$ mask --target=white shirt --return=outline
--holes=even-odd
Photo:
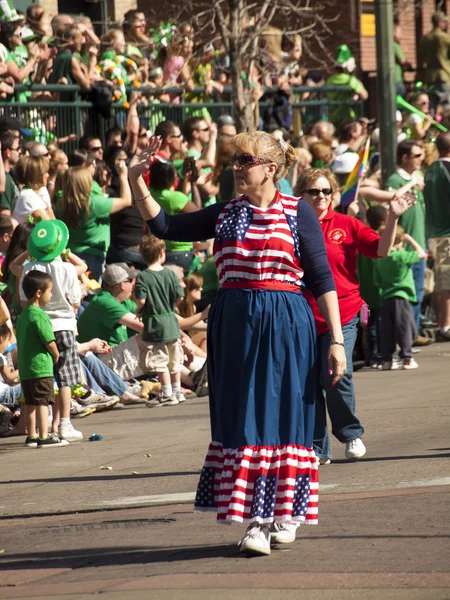
[[[26,188],[21,191],[16,203],[16,206],[14,210],[13,216],[19,223],[23,223],[27,221],[28,217],[32,215],[35,211],[39,210],[46,214],[51,206],[50,196],[46,187],[42,187],[36,192],[30,188]]]
[[[23,277],[31,270],[38,270],[46,273],[51,276],[53,281],[52,298],[49,304],[43,308],[50,318],[54,332],[63,331],[72,331],[77,333],[77,323],[75,314],[72,305],[81,303],[81,291],[74,265],[70,263],[64,262],[59,257],[51,262],[43,262],[39,261],[31,262],[24,266]],[[21,282],[20,287],[20,300],[26,301]]]
[[[0,374],[0,396],[10,387],[4,380],[2,376]],[[9,366],[8,360],[6,355],[0,353],[0,367]]]

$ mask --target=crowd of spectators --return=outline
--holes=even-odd
[[[66,139],[34,138],[20,120],[12,116],[0,116],[0,251],[3,255],[0,327],[0,363],[4,365],[0,404],[11,406],[1,412],[4,432],[17,420],[19,391],[16,374],[16,340],[14,329],[26,302],[38,305],[48,286],[44,280],[37,282],[30,300],[20,282],[39,258],[32,250],[39,240],[30,242],[36,231],[48,231],[41,223],[62,224],[66,243],[54,257],[55,266],[41,269],[52,277],[54,298],[46,304],[55,335],[62,333],[60,311],[76,315],[77,342],[71,342],[76,382],[70,379],[71,397],[62,392],[52,430],[56,439],[77,440],[81,435],[70,425],[70,417],[141,401],[149,386],[157,395],[147,401],[148,407],[183,403],[188,393],[207,393],[206,362],[206,331],[209,306],[220,289],[211,239],[155,244],[132,197],[127,166],[152,144],[152,134],[159,137],[158,153],[143,178],[154,199],[170,215],[192,212],[235,197],[235,121],[231,115],[222,115],[214,121],[207,111],[175,123],[160,116],[150,123],[140,119],[137,108],[142,99],[138,92],[128,98],[127,85],[183,85],[190,93],[198,83],[206,87],[200,100],[211,98],[230,82],[226,57],[220,49],[204,49],[195,68],[192,61],[194,43],[192,26],[178,29],[171,24],[164,37],[147,37],[145,16],[138,11],[128,11],[122,27],[114,28],[98,39],[88,19],[58,15],[51,20],[52,36],[47,40],[46,12],[35,4],[23,15],[1,24],[3,59],[0,92],[9,97],[16,82],[26,80],[77,83],[87,91],[95,81],[112,81],[116,103],[128,104],[126,123],[113,122],[104,139],[88,134],[74,140],[78,149],[65,153]],[[328,190],[333,210],[347,214],[381,232],[385,222],[384,212],[395,190],[411,183],[418,201],[401,217],[398,244],[419,255],[410,261],[413,280],[407,299],[414,313],[414,345],[432,343],[424,330],[436,318],[430,307],[431,273],[425,258],[428,248],[434,254],[436,278],[436,317],[441,339],[450,339],[449,284],[445,240],[450,238],[448,210],[441,206],[436,178],[450,177],[435,165],[447,168],[450,146],[447,134],[438,135],[429,107],[429,95],[422,87],[412,100],[425,116],[397,111],[398,166],[383,190],[380,174],[379,131],[375,122],[350,114],[344,98],[339,99],[345,119],[307,123],[297,136],[292,123],[267,120],[260,123],[283,146],[287,142],[295,148],[291,166],[276,185],[282,194],[300,196],[315,191],[301,189],[309,168],[328,169],[330,185]],[[382,296],[370,258],[360,261],[358,274],[363,298],[371,309],[363,354],[365,362],[377,369],[396,360],[384,361],[380,347]],[[265,84],[298,85],[309,75],[301,70],[301,40],[296,38],[289,53],[274,61],[274,47],[263,51]],[[369,136],[371,140],[370,164],[354,201],[344,208],[340,206],[341,190],[357,162]],[[339,47],[337,57],[339,81],[364,100],[367,92],[353,74],[354,60],[346,46]],[[433,118],[449,109],[445,103],[436,105]],[[176,102],[178,97],[169,91],[158,100]],[[25,432],[23,419],[16,424],[14,432]],[[426,231],[425,202],[431,217]],[[157,378],[144,386],[137,380]],[[19,67],[18,47],[24,62]],[[57,335],[58,352],[62,343]]]

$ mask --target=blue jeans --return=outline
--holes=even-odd
[[[99,392],[105,391],[113,395],[116,395],[120,397],[129,389],[122,379],[118,376],[106,365],[101,361],[93,353],[89,353],[85,356],[79,356],[83,364],[87,383],[94,391]]]
[[[109,265],[114,263],[125,262],[128,266],[133,267],[138,270],[145,270],[148,266],[146,262],[138,251],[127,248],[117,248],[112,245],[109,248],[106,259],[106,263]]]
[[[425,278],[426,260],[422,258],[419,262],[415,264],[410,267],[413,273],[414,282],[415,286],[417,302],[412,304],[413,311],[416,331],[416,335],[418,334],[420,325],[420,319],[421,307],[424,296],[424,280]]]
[[[357,334],[358,315],[348,323],[342,327],[344,337],[345,351],[347,363],[347,371],[337,384],[332,388],[332,378],[328,373],[328,357],[330,338],[329,333],[318,336],[317,341],[317,374],[315,428],[313,444],[316,455],[321,458],[331,457],[331,446],[327,426],[326,413],[328,408],[333,434],[342,444],[360,437],[365,430],[355,415],[355,396],[352,375],[353,371],[352,356]]]
[[[0,395],[0,404],[7,406],[13,406],[19,404],[19,398],[23,395],[21,385],[17,384],[18,385],[10,386],[3,391]]]
[[[100,283],[104,265],[105,261],[105,257],[86,253],[78,253],[77,256],[83,260],[88,265],[88,269],[90,272],[90,278],[94,279]]]

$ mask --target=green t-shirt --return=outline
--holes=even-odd
[[[424,197],[422,192],[416,185],[417,199],[416,204],[407,210],[399,219],[399,223],[403,228],[422,248],[426,249],[425,222],[425,214]],[[411,180],[406,178],[398,170],[388,178],[386,185],[387,189],[395,190],[400,188]],[[414,249],[409,244],[405,244],[405,249],[410,250]]]
[[[19,193],[17,186],[13,178],[10,173],[6,173],[5,192],[0,194],[0,208],[10,210],[12,215],[13,214]]]
[[[112,198],[106,197],[102,192],[97,183],[93,186],[90,197],[90,209],[88,218],[82,222],[78,228],[75,229],[69,228],[69,244],[73,253],[85,253],[98,256],[105,256],[110,244],[110,230],[109,217],[111,213],[113,202]],[[55,216],[61,219],[61,214],[57,200],[55,208]]]
[[[184,193],[177,191],[172,191],[167,189],[163,190],[156,190],[150,187],[150,191],[153,197],[165,212],[170,215],[175,215],[181,212],[189,201],[189,198]],[[191,242],[175,242],[166,240],[166,250],[172,252],[187,252],[192,251],[193,245]]]
[[[357,273],[360,284],[360,294],[364,301],[370,309],[381,307],[381,295],[380,288],[375,283],[375,264],[380,259],[368,258],[359,253],[357,257]]]
[[[429,84],[439,82],[450,82],[450,35],[443,31],[437,29],[422,37],[419,43],[419,61],[425,63],[426,67],[424,74],[425,82]]]
[[[200,159],[202,154],[201,152],[197,150],[192,149],[187,151],[186,156],[191,156],[192,158],[193,156],[196,161]],[[203,206],[206,207],[217,203],[217,199],[216,196],[211,196],[207,201],[203,203]],[[210,174],[212,170],[211,167],[204,167],[201,172],[201,174],[206,176]]]
[[[45,344],[55,340],[55,337],[49,316],[39,307],[31,305],[24,308],[16,323],[16,332],[18,348],[18,366],[20,378],[26,380],[53,377],[53,361],[52,356]]]
[[[60,49],[58,52],[53,62],[53,70],[49,77],[49,84],[57,84],[61,78],[65,78],[70,86],[76,82],[73,77],[72,66],[72,62],[73,56],[72,52],[67,49]],[[73,102],[75,97],[73,92],[62,92],[60,95],[60,102]]]
[[[446,237],[450,237],[450,161],[446,159],[442,159],[433,163],[427,170],[425,177],[425,186],[424,191],[426,222],[426,233],[429,238]]]
[[[144,329],[142,336],[143,340],[156,343],[173,341],[180,338],[180,328],[174,312],[177,300],[185,295],[175,273],[167,268],[157,271],[146,269],[137,277],[135,287],[135,299],[146,299],[142,314]]]
[[[361,93],[363,87],[361,82],[354,76],[346,73],[339,72],[334,74],[327,79],[326,86],[343,86],[350,87],[351,91],[345,90],[339,91],[341,90],[327,92],[327,99],[331,102],[337,102],[342,105],[333,105],[329,107],[329,120],[335,122],[347,119],[354,119],[356,114],[352,107],[347,103],[353,100],[353,95]]]
[[[375,272],[374,270],[375,282],[380,286],[382,301],[394,297],[400,297],[412,302],[416,302],[416,294],[413,273],[409,266],[419,262],[419,254],[415,251],[410,252],[403,250],[391,251],[389,256],[377,259],[375,263]]]
[[[204,262],[200,269],[198,273],[203,279],[201,298],[208,296],[216,295],[220,287],[217,270],[215,263],[214,257],[212,255]]]
[[[82,343],[89,341],[94,338],[99,338],[108,342],[109,346],[115,346],[128,339],[128,335],[127,328],[119,323],[120,319],[130,312],[130,308],[128,304],[118,302],[107,290],[101,290],[99,294],[94,297],[81,315],[78,321],[78,341]]]
[[[398,42],[394,41],[393,46],[394,46],[395,66],[395,83],[403,83],[403,70],[400,61],[404,60],[404,54],[402,48]]]

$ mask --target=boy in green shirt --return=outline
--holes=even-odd
[[[16,329],[18,348],[18,364],[21,384],[27,410],[27,424],[28,436],[26,440],[26,446],[40,448],[64,446],[69,443],[65,440],[60,439],[56,434],[48,435],[48,405],[55,402],[53,379],[53,365],[59,361],[59,354],[49,316],[41,309],[51,301],[53,282],[49,274],[32,269],[23,279],[22,288],[27,300],[27,304],[17,322]]]
[[[175,405],[186,400],[181,389],[181,375],[180,371],[184,358],[181,342],[181,334],[175,310],[178,299],[185,295],[174,272],[162,266],[166,259],[164,241],[152,236],[146,236],[141,241],[140,250],[143,257],[147,262],[148,268],[140,273],[136,279],[135,292],[136,305],[143,322],[142,344],[145,355],[145,365],[148,370],[157,373],[162,389],[158,397],[147,402],[147,406],[163,405],[168,406]]]
[[[375,283],[381,288],[381,345],[383,365],[381,369],[386,370],[398,369],[399,365],[393,359],[397,343],[400,348],[399,356],[402,360],[402,368],[407,370],[419,368],[412,355],[412,344],[416,333],[415,328],[414,316],[411,304],[415,302],[416,296],[413,274],[409,266],[419,263],[422,258],[426,257],[426,253],[414,239],[406,235],[402,227],[397,225],[395,242],[389,256],[378,259],[375,264],[374,273]],[[402,247],[406,242],[415,249],[412,251],[407,251]],[[379,229],[380,236],[383,231],[383,227]]]

